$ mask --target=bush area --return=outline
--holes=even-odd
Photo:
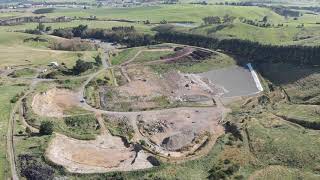
[[[52,34],[56,36],[67,38],[79,37],[84,38],[92,38],[104,40],[110,42],[114,42],[124,44],[128,46],[129,47],[139,46],[143,46],[153,44],[155,44],[154,38],[150,35],[148,34],[144,34],[137,32],[133,26],[129,27],[113,27],[110,29],[89,29],[87,25],[80,25],[78,26],[70,29],[55,29]]]
[[[60,80],[55,80],[55,81],[57,84],[57,88],[61,88],[66,89],[75,90],[81,86],[84,82],[86,79],[87,78],[82,78],[74,79],[70,78],[72,79]]]
[[[46,72],[39,74],[39,78],[52,79],[56,79],[62,76],[76,76],[78,75],[87,73],[91,71],[91,70],[95,70],[99,68],[101,65],[101,61],[97,62],[91,62],[83,60],[79,58],[76,62],[75,65],[71,68],[68,67],[63,63],[57,67],[55,66],[52,67]],[[96,58],[100,56],[99,55],[93,58],[97,60],[99,60]]]
[[[37,9],[32,12],[35,14],[42,14],[53,13],[55,9],[56,8],[43,8],[41,9]]]
[[[56,130],[65,134],[68,136],[78,139],[87,140],[95,139],[96,135],[99,134],[99,130],[100,128],[98,123],[94,115],[90,114],[88,115],[77,115],[63,118],[63,122],[55,122],[55,128]]]
[[[22,68],[24,69],[20,69],[16,70],[8,75],[9,76],[13,78],[24,77],[31,77],[35,76],[36,72],[36,70],[28,68]]]
[[[50,48],[54,50],[74,51],[91,51],[99,49],[94,44],[87,42],[79,40],[62,40],[60,41],[55,42],[50,45]]]
[[[49,142],[54,136],[40,136],[33,134],[28,134],[27,132],[28,137],[24,135],[16,136],[15,139],[15,152],[16,156],[17,170],[20,175],[20,179],[37,179],[41,180],[54,179],[54,177],[58,177],[61,175],[65,175],[65,171],[63,167],[53,164],[45,158],[45,153],[46,149]],[[21,129],[22,126],[20,121],[18,121],[18,125]]]
[[[216,69],[223,68],[234,65],[236,64],[236,60],[231,57],[221,53],[218,53],[214,55],[213,56],[199,62],[193,62],[187,59],[185,59],[181,58],[181,60],[168,63],[164,63],[160,64],[150,65],[151,68],[160,74],[168,72],[172,70],[176,70],[180,71],[184,73],[200,73],[205,72]]]
[[[52,135],[53,131],[54,124],[52,123],[54,122],[48,121],[42,121],[40,127],[39,131],[40,135]]]
[[[135,56],[138,52],[138,51],[142,49],[139,48],[128,48],[123,50],[117,54],[115,54],[111,57],[111,61],[112,65],[118,65],[124,63],[124,62],[129,60]]]
[[[117,136],[125,138],[129,143],[132,138],[133,138],[134,134],[134,130],[129,119],[126,117],[125,116],[117,118],[113,117],[103,116],[104,119],[106,123],[106,125],[108,129],[113,136]]]
[[[25,177],[27,179],[31,179],[44,180],[53,179],[54,177],[54,169],[46,164],[40,161],[36,158],[31,155],[27,154],[21,154],[23,155],[19,155],[18,160],[20,164],[21,170],[20,169],[21,176]]]

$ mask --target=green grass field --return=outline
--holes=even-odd
[[[88,25],[89,28],[97,28],[110,29],[115,26],[133,26],[135,27],[137,31],[151,34],[154,33],[151,29],[155,25],[146,25],[139,23],[117,22],[119,21],[99,21],[79,20],[74,20],[76,21],[69,22],[49,23],[45,23],[44,22],[45,26],[50,26],[54,29],[75,27],[81,24],[84,25]],[[22,25],[8,26],[0,26],[0,31],[9,31],[20,30],[20,31],[28,29],[35,29],[38,25],[38,23],[27,23]]]
[[[266,15],[274,22],[278,22],[283,21],[284,18],[270,10],[265,8],[253,7],[222,6],[210,5],[209,6],[184,4],[182,5],[166,5],[146,7],[128,8],[123,8],[119,9],[113,8],[94,8],[85,10],[73,9],[60,9],[48,15],[52,17],[60,16],[79,17],[89,17],[90,15],[94,15],[98,18],[119,19],[124,19],[140,21],[149,20],[158,23],[163,20],[172,21],[192,21],[197,23],[201,23],[203,17],[210,16],[223,16],[227,14],[237,17],[249,17],[252,19],[261,19]]]
[[[258,27],[242,23],[236,23],[229,25],[220,30],[216,30],[218,26],[214,25],[201,27],[191,30],[192,33],[200,34],[218,38],[223,39],[227,39],[232,38],[256,41],[267,44],[292,43],[295,36],[303,30],[297,28],[292,26],[287,27],[275,28],[266,28]]]
[[[275,25],[284,23],[284,27],[278,28],[263,28],[241,23],[237,20],[233,24],[226,27],[221,30],[216,31],[216,25],[202,26],[196,28],[176,27],[177,30],[190,32],[220,38],[236,38],[256,41],[267,44],[285,44],[318,45],[320,37],[319,22],[320,15],[310,14],[304,14],[296,20],[293,18],[286,18],[277,14],[270,9],[252,6],[232,6],[210,5],[205,6],[201,5],[181,4],[178,5],[163,5],[147,7],[123,8],[97,8],[85,9],[58,9],[53,13],[46,14],[47,16],[52,17],[66,16],[71,17],[82,17],[87,18],[93,15],[100,19],[122,19],[140,21],[142,22],[133,23],[110,21],[99,21],[77,20],[71,22],[57,23],[51,23],[45,24],[54,28],[59,28],[74,27],[83,24],[87,25],[91,28],[110,28],[114,26],[135,26],[139,32],[153,34],[156,33],[150,30],[157,25],[153,24],[145,25],[142,21],[148,20],[152,23],[158,23],[163,20],[171,22],[193,21],[197,25],[203,25],[202,18],[208,16],[220,16],[229,15],[238,18],[244,18],[259,21],[265,16],[269,17],[267,22]],[[28,24],[13,26],[4,26],[0,27],[0,31],[6,31],[32,29],[36,27],[37,23],[28,23]],[[296,27],[304,23],[304,28],[298,28]],[[2,16],[11,16],[9,12],[7,15],[3,12]]]
[[[280,105],[276,107],[276,110],[277,114],[283,115],[288,117],[302,119],[306,121],[315,122],[319,122],[320,124],[320,107],[318,106],[306,105],[302,105],[293,104],[289,105]]]
[[[253,118],[251,118],[247,125],[248,134],[253,152],[259,160],[259,162],[265,165],[269,165],[276,164],[300,169],[307,172],[317,172],[318,162],[320,157],[317,152],[319,148],[319,133],[314,131],[310,131],[300,127],[298,127],[287,122],[273,117],[266,113],[261,113],[261,115],[256,116]]]
[[[0,179],[5,179],[10,177],[9,175],[10,169],[8,165],[8,162],[6,158],[6,137],[8,121],[10,116],[10,112],[13,105],[13,104],[10,103],[10,99],[14,96],[22,91],[25,87],[21,86],[11,86],[1,85],[0,88],[0,95],[1,93],[0,100],[1,103],[0,108],[0,133],[1,137],[0,150]]]
[[[282,87],[290,97],[291,102],[295,103],[299,103],[308,104],[318,105],[320,101],[319,88],[320,75],[320,71],[319,67],[301,66],[294,66],[296,65],[277,63],[279,64],[265,64],[259,65],[259,69],[265,79],[267,79],[273,83],[277,85]]]
[[[162,58],[160,57],[165,57],[169,55],[174,54],[174,52],[170,51],[160,51],[156,52],[148,51],[144,51],[138,55],[135,59],[134,62],[141,63],[147,62],[150,61],[159,60]]]
[[[119,52],[119,53],[112,57],[111,57],[110,61],[112,65],[118,65],[125,62],[126,61],[130,60],[132,58],[138,53],[141,48],[129,48],[124,50],[123,50]]]
[[[63,62],[68,66],[72,66],[79,57],[84,60],[93,61],[93,56],[98,52],[94,51],[83,51],[79,52],[73,51],[57,51],[43,48],[33,47],[37,45],[30,45],[30,43],[24,43],[23,40],[30,37],[36,37],[34,36],[21,33],[7,32],[0,32],[0,66],[30,65],[36,66],[39,65],[46,65],[50,62],[55,61],[61,64]]]
[[[176,70],[180,71],[184,73],[200,73],[209,71],[215,69],[224,68],[236,64],[236,61],[231,57],[222,53],[216,53],[218,54],[214,55],[208,59],[202,61],[197,63],[181,63],[177,62],[169,63],[165,63],[150,65],[155,71],[161,74],[167,72],[171,70]]]
[[[27,68],[23,68],[25,69],[20,69],[15,71],[11,74],[9,75],[12,77],[34,77],[36,74],[36,70]]]

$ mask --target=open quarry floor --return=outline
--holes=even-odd
[[[198,157],[206,154],[208,148],[215,144],[217,138],[224,134],[224,128],[221,122],[229,111],[220,101],[221,97],[246,95],[252,92],[256,92],[255,83],[251,81],[250,71],[239,67],[231,67],[227,69],[215,70],[200,74],[190,73],[183,73],[176,70],[172,70],[162,73],[158,73],[149,66],[140,64],[130,64],[135,60],[130,60],[115,68],[115,77],[106,79],[118,78],[118,85],[101,84],[96,78],[100,71],[90,76],[80,89],[75,90],[59,89],[55,88],[43,93],[38,93],[33,97],[32,106],[33,111],[39,116],[54,117],[58,118],[65,117],[64,111],[77,107],[96,114],[97,122],[100,128],[100,133],[95,140],[79,140],[57,133],[47,148],[46,155],[48,159],[57,164],[64,166],[68,171],[76,173],[97,173],[115,171],[127,171],[150,168],[159,164],[157,158],[170,161],[178,161]],[[161,59],[148,62],[149,63],[175,63],[175,61],[184,61],[185,56],[189,56],[187,60],[193,63],[198,63],[202,61],[199,55],[205,54],[203,58],[215,53],[187,48],[178,51],[176,57],[169,61]],[[97,94],[101,108],[95,105],[89,104],[85,101],[84,93],[87,86],[94,86],[95,91],[90,94]],[[248,80],[249,82],[241,85],[241,83]],[[195,52],[199,54],[191,56]],[[242,89],[245,85],[248,89]],[[196,62],[194,57],[198,58]]]
[[[114,171],[128,171],[148,168],[152,167],[151,163],[147,160],[148,156],[145,152],[137,150],[132,146],[126,147],[123,141],[118,137],[107,135],[102,135],[97,137],[96,140],[88,141],[77,140],[63,135],[58,134],[52,141],[49,146],[46,154],[49,158],[49,159],[55,163],[60,164],[67,168],[68,171],[78,173],[94,173]]]
[[[79,103],[79,99],[78,94],[70,90],[64,89],[59,89],[55,88],[43,93],[39,93],[34,96],[32,103],[32,108],[35,113],[41,116],[52,117],[63,117],[64,115],[64,111],[68,109],[70,109],[78,105]]]

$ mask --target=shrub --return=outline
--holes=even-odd
[[[41,121],[40,129],[39,131],[40,135],[51,135],[53,133],[53,129],[54,125],[51,121],[43,121],[42,123]]]
[[[51,13],[56,9],[54,8],[41,8],[43,9],[38,9],[32,12],[35,14],[42,14]]]
[[[231,133],[235,138],[241,140],[242,142],[243,138],[241,132],[235,124],[228,121],[228,123],[227,121],[224,125],[225,130],[227,133]]]
[[[54,177],[54,169],[47,165],[39,162],[36,158],[28,154],[22,154],[24,155],[19,155],[18,159],[19,159],[21,171],[20,170],[21,175],[27,179],[46,180],[55,178]]]
[[[225,164],[220,163],[215,165],[210,169],[208,179],[211,180],[229,179],[234,179],[229,177],[233,176],[236,172],[238,172],[240,167],[240,165],[231,163]]]
[[[145,140],[139,140],[139,141],[142,146],[146,146],[146,144]]]
[[[93,68],[93,66],[91,62],[86,62],[82,60],[81,61],[80,59],[76,61],[76,65],[73,68],[73,73],[76,75],[80,74],[88,70]]]
[[[78,116],[73,116],[64,118],[65,124],[70,128],[75,128],[85,130],[89,131],[87,130],[91,129],[96,129],[97,125],[97,123],[96,118],[92,115],[80,115]]]
[[[102,59],[100,55],[96,55],[98,56],[94,57],[96,66],[98,66],[102,65]]]

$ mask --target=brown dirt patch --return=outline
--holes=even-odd
[[[37,114],[41,116],[54,117],[61,117],[65,114],[63,112],[68,109],[70,109],[78,105],[79,103],[79,98],[78,94],[72,91],[65,89],[59,89],[55,88],[46,92],[37,94],[33,97],[32,106],[33,111]]]
[[[121,138],[108,135],[104,135],[98,136],[96,140],[88,141],[77,140],[58,134],[51,142],[47,150],[46,154],[49,159],[55,163],[64,166],[68,171],[78,173],[99,173],[113,171],[127,171],[148,168],[152,167],[152,166],[147,159],[148,155],[141,150],[136,158],[136,153],[132,146],[126,147],[122,141]]]
[[[129,75],[132,81],[128,83],[123,86],[119,87],[119,92],[125,95],[132,96],[153,96],[164,92],[165,87],[163,83],[156,74],[153,73],[149,67],[141,67],[137,68],[131,68],[126,71]]]
[[[153,112],[146,112],[140,115],[138,119],[138,125],[139,129],[143,136],[147,137],[152,142],[168,151],[184,151],[189,149],[196,144],[200,142],[202,137],[209,135],[215,138],[221,135],[224,131],[223,127],[218,123],[222,118],[223,110],[219,108],[211,108],[186,108],[170,109],[161,111]]]
[[[198,105],[212,106],[216,104],[211,97],[220,93],[217,89],[212,87],[203,81],[199,76],[192,74],[185,74],[173,71],[162,75],[155,73],[150,67],[143,66],[132,67],[126,70],[129,78],[130,76],[130,81],[118,87],[114,87],[104,88],[107,90],[101,92],[102,96],[101,101],[107,103],[101,103],[107,105],[102,108],[112,111],[122,111],[126,109],[130,109],[134,111],[147,110],[173,107],[190,105],[191,106],[200,106]],[[118,108],[117,104],[126,104],[127,108]],[[104,96],[105,94],[109,94],[109,96]]]

